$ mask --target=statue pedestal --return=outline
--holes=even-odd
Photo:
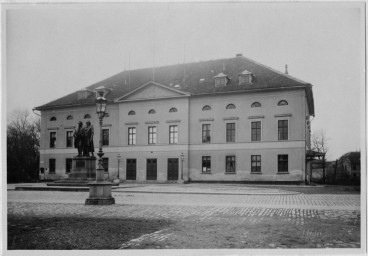
[[[96,178],[96,158],[91,156],[84,156],[78,157],[78,156],[73,158],[72,163],[72,170],[68,178],[70,180],[92,180]]]
[[[108,205],[115,204],[115,200],[111,195],[111,191],[112,183],[103,180],[104,170],[102,169],[98,169],[96,170],[97,174],[97,178],[96,181],[88,183],[89,187],[89,198],[86,199],[85,204],[86,205]]]

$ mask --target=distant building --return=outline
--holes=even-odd
[[[348,177],[349,181],[349,183],[354,184],[356,184],[360,182],[361,172],[360,152],[349,152],[340,157],[339,161],[338,159],[338,164],[342,173],[343,174]]]
[[[314,116],[314,105],[312,85],[256,62],[239,54],[233,58],[137,70],[125,71],[97,83],[36,108],[41,112],[41,145],[40,160],[49,171],[49,177],[58,178],[67,177],[71,167],[71,159],[78,153],[73,147],[73,131],[78,121],[90,121],[95,128],[94,145],[98,145],[98,121],[95,111],[96,88],[103,88],[108,102],[107,115],[104,119],[103,136],[104,165],[110,179],[117,177],[118,167],[120,180],[127,180],[165,182],[179,180],[205,182],[265,182],[302,183],[309,179],[306,161],[306,151],[310,149],[310,116]],[[118,164],[118,153],[123,157]]]

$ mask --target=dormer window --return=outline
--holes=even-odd
[[[253,75],[254,77],[253,73],[246,70],[245,70],[239,74],[239,85],[246,84],[250,84],[252,83]]]
[[[86,89],[81,89],[83,90],[78,91],[78,100],[80,100],[88,98],[88,95],[89,97],[91,93],[90,91]]]
[[[219,73],[218,75],[214,76],[215,82],[215,86],[218,87],[222,86],[226,86],[227,82],[228,82],[228,78],[227,75],[226,75],[223,73]]]

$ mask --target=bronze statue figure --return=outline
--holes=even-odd
[[[74,147],[78,149],[78,157],[82,156],[83,152],[84,134],[84,129],[83,124],[80,120],[78,123],[78,127],[74,130],[73,138],[74,136]]]
[[[94,129],[90,122],[88,120],[86,123],[86,126],[83,131],[84,131],[83,134],[84,141],[83,146],[84,146],[83,151],[83,156],[89,156],[89,152],[91,152],[92,156],[94,156],[94,145],[93,141]]]

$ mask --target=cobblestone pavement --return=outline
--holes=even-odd
[[[134,248],[181,248],[179,241],[185,239],[195,239],[182,230],[192,226],[192,232],[202,233],[206,226],[213,233],[216,226],[225,229],[227,224],[233,229],[237,227],[252,227],[273,221],[281,226],[289,227],[295,231],[294,235],[304,239],[308,246],[313,242],[313,248],[360,248],[360,195],[354,195],[253,195],[249,196],[239,195],[217,195],[155,194],[129,193],[112,192],[116,201],[115,205],[101,207],[84,205],[84,200],[88,197],[88,193],[82,192],[8,191],[8,216],[29,216],[46,217],[50,216],[67,217],[122,218],[166,219],[181,223],[181,228],[176,227],[161,230],[141,236],[121,244],[121,249]],[[289,248],[293,246],[277,243],[272,243],[260,243],[261,248]],[[240,239],[247,241],[246,237],[253,236],[251,231],[241,230],[242,234]],[[328,228],[333,228],[341,232],[341,240],[338,236],[329,237],[337,233]],[[314,223],[326,223],[331,226],[326,226],[310,225]],[[237,241],[233,246],[238,246],[241,241]],[[234,231],[229,229],[228,234]],[[200,226],[199,230],[193,231]]]

